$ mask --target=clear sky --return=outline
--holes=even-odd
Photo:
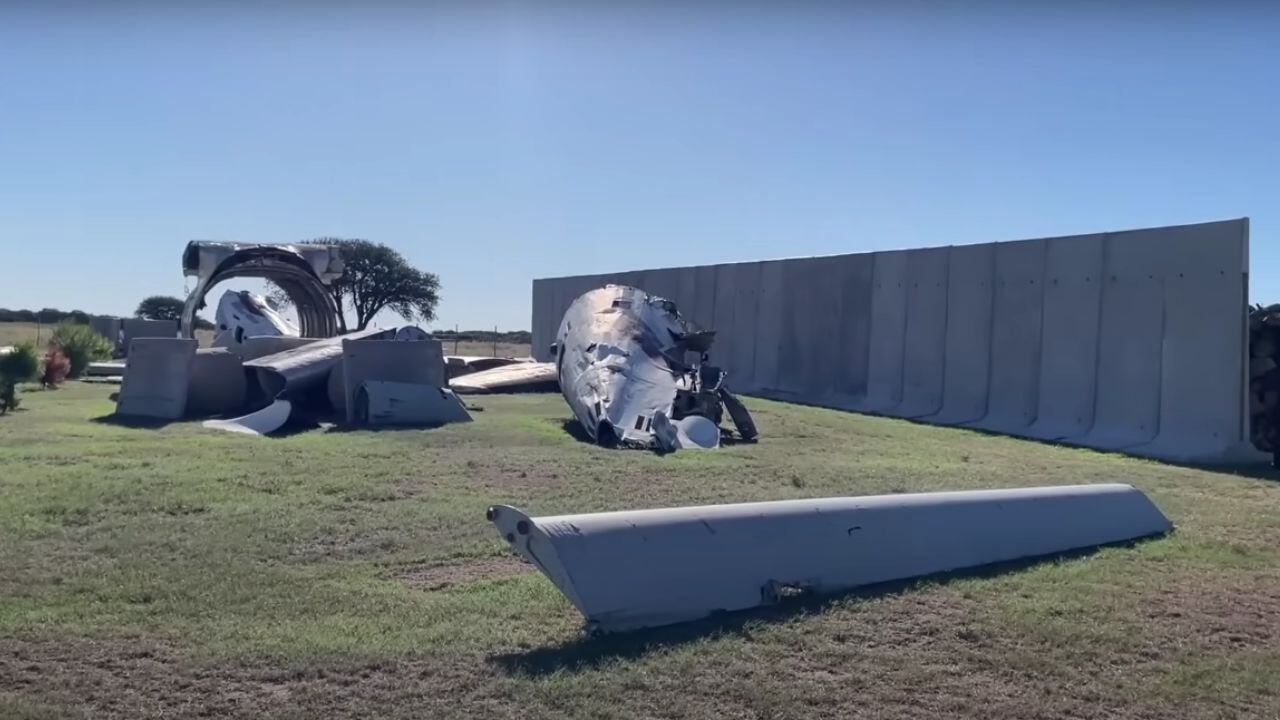
[[[626,269],[1022,238],[1251,216],[1253,300],[1280,301],[1280,3],[1007,2],[969,3],[388,3],[30,3],[0,5],[0,305],[128,314],[147,293],[185,294],[178,259],[189,238],[282,242],[324,235],[366,238],[390,244],[443,280],[438,326],[529,328],[531,278]]]

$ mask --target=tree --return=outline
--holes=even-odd
[[[303,244],[338,246],[344,265],[344,275],[329,286],[329,291],[339,309],[339,330],[344,333],[349,331],[345,315],[349,309],[355,316],[355,330],[364,330],[381,310],[390,310],[407,321],[429,322],[435,319],[435,309],[439,299],[439,280],[435,274],[415,269],[400,253],[385,245],[361,239],[321,238]],[[270,294],[272,299],[284,307],[291,301],[281,289],[275,287]]]
[[[184,301],[176,297],[155,295],[145,298],[138,306],[135,312],[135,316],[150,320],[179,320],[185,305]]]

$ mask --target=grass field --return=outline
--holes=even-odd
[[[667,456],[601,449],[578,442],[564,429],[567,407],[554,395],[485,397],[475,423],[428,431],[308,432],[272,440],[213,433],[187,422],[144,430],[111,424],[108,388],[72,384],[56,392],[26,392],[23,409],[0,422],[0,717],[347,717],[916,718],[1219,718],[1280,716],[1280,485],[1273,480],[1197,470],[950,429],[761,401],[748,401],[764,434],[759,444]],[[1104,481],[1130,481],[1146,491],[1178,526],[1170,537],[1002,573],[932,581],[629,636],[589,640],[580,633],[580,617],[546,580],[511,558],[482,515],[489,503],[512,503],[537,514],[832,495]]]
[[[48,340],[53,330],[53,326],[49,325],[40,326],[35,323],[2,322],[0,326],[0,347],[26,342],[35,342],[40,345]],[[493,343],[477,342],[460,342],[456,344],[450,341],[443,344],[444,353],[477,356],[494,356],[495,347]],[[498,357],[526,357],[530,355],[530,346],[526,344],[498,343],[496,347]],[[196,336],[202,346],[208,346],[212,341],[212,331],[196,330]]]

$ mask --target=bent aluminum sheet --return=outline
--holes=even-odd
[[[536,565],[585,616],[589,630],[611,632],[695,620],[720,611],[740,610],[775,602],[789,587],[823,593],[1001,562],[1043,556],[1166,533],[1172,525],[1141,491],[1124,484],[1088,485],[816,499],[570,515],[534,518],[511,506],[492,506],[488,515],[502,537],[527,560]]]
[[[203,428],[212,429],[251,435],[265,435],[275,431],[284,426],[288,422],[292,409],[291,403],[286,400],[277,400],[266,407],[245,415],[230,419],[205,420],[202,424]]]
[[[412,426],[429,427],[458,422],[470,422],[472,418],[456,394],[439,386],[387,381],[366,381],[361,384],[353,401],[353,418],[357,424],[371,426]]]
[[[457,393],[466,394],[544,392],[555,392],[560,388],[555,363],[517,362],[452,378],[448,381],[450,388]]]
[[[255,369],[260,387],[267,398],[303,391],[327,382],[330,370],[341,361],[343,354],[343,340],[389,338],[394,336],[395,330],[368,329],[323,339],[244,362],[244,367]]]

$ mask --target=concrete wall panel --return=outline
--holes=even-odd
[[[836,265],[839,297],[837,344],[834,349],[838,361],[833,395],[837,406],[855,406],[866,399],[870,356],[872,292],[874,284],[875,255],[871,253],[853,254],[829,259]]]
[[[981,420],[987,413],[990,366],[992,306],[994,297],[995,243],[953,247],[949,259],[946,344],[942,409],[925,419],[942,424],[961,424]]]
[[[760,288],[757,300],[757,328],[752,380],[747,388],[734,387],[744,392],[752,392],[770,395],[776,394],[778,389],[778,374],[780,347],[786,334],[784,327],[784,315],[786,311],[785,271],[789,261],[769,261],[761,264],[759,275]]]
[[[1054,238],[1046,241],[1042,343],[1037,419],[1024,433],[1037,438],[1056,440],[1085,433],[1092,427],[1097,361],[1103,255],[1105,235]]]
[[[900,417],[917,417],[936,413],[941,409],[945,364],[947,291],[949,268],[949,247],[909,251],[907,262],[906,333],[904,343],[902,393],[902,402],[889,412]]]
[[[1093,426],[1087,434],[1063,438],[1067,442],[1103,449],[1120,449],[1148,442],[1154,438],[1158,430],[1164,313],[1163,280],[1152,267],[1153,255],[1160,250],[1150,243],[1121,235],[1109,235],[1105,240],[1096,387]]]
[[[1142,242],[1159,247],[1153,255],[1163,276],[1165,318],[1162,348],[1160,410],[1157,436],[1151,443],[1132,449],[1139,454],[1181,460],[1236,454],[1248,440],[1245,363],[1248,351],[1241,338],[1247,336],[1245,306],[1247,295],[1247,222],[1232,221],[1118,233],[1116,242]]]
[[[807,290],[806,263],[804,259],[794,259],[781,262],[782,286],[782,338],[777,350],[777,364],[775,390],[780,397],[800,399],[805,383],[805,367],[801,354],[813,331],[810,327],[811,320],[810,298]]]
[[[839,351],[842,312],[841,303],[842,297],[840,265],[834,258],[819,258],[810,261],[804,271],[806,302],[811,314],[806,345],[799,350],[805,375],[802,389],[807,402],[822,403],[834,394],[842,363]]]
[[[712,363],[720,366],[729,372],[736,374],[739,340],[735,330],[735,322],[738,310],[735,294],[735,288],[738,271],[738,265],[715,265],[715,293],[713,318],[709,326],[716,331],[716,337],[710,352]]]
[[[909,251],[875,252],[871,304],[870,349],[869,354],[867,392],[865,399],[856,408],[874,412],[891,412],[902,400],[904,357],[906,329],[907,267]]]
[[[728,385],[731,389],[742,391],[752,386],[754,370],[759,321],[758,312],[762,262],[733,264],[732,300],[734,304],[734,319],[732,327],[734,352],[730,358],[731,366]]]
[[[684,267],[675,269],[676,281],[676,288],[673,298],[681,314],[688,319],[697,322],[693,315],[693,311],[696,305],[697,270],[693,267]]]
[[[1040,379],[1041,338],[1046,245],[1045,241],[1021,241],[996,244],[994,296],[992,322],[991,367],[987,413],[974,427],[1006,433],[1024,433],[1036,418]]]
[[[686,312],[699,325],[705,328],[714,328],[717,293],[717,266],[699,266],[694,269],[695,274],[693,303]]]

